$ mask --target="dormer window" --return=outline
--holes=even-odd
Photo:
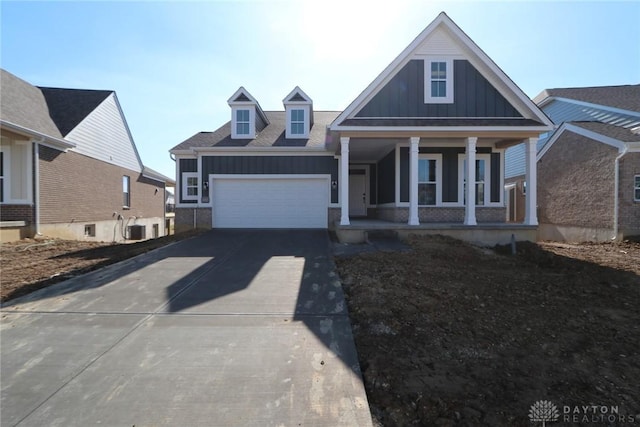
[[[425,103],[453,103],[453,60],[446,58],[427,58],[425,61]]]
[[[309,138],[310,129],[313,125],[313,111],[312,100],[297,86],[283,99],[287,121],[285,138],[300,139]]]
[[[290,124],[291,128],[291,135],[305,135],[305,109],[292,109],[291,112]]]
[[[232,112],[231,121],[231,139],[254,139],[257,133],[263,130],[269,124],[269,120],[256,100],[242,86],[228,99],[228,104],[231,108]]]
[[[236,112],[236,134],[239,135],[246,135],[246,136],[250,135],[250,111],[247,109],[237,109]]]

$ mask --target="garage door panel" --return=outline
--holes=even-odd
[[[329,180],[324,178],[290,178],[274,179],[262,178],[258,179],[244,178],[214,178],[212,187],[213,215],[213,227],[218,228],[327,228],[327,212],[329,196]]]

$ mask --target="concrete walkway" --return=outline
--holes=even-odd
[[[214,231],[44,289],[4,305],[1,314],[0,425],[5,426],[336,426],[372,426],[342,291],[330,255],[326,231]]]

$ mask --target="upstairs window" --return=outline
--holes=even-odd
[[[291,129],[291,135],[305,135],[305,109],[291,109],[291,124],[290,122]]]
[[[248,109],[237,109],[236,112],[236,135],[250,135],[250,113]]]
[[[453,61],[450,59],[432,58],[425,60],[425,103],[453,103]]]

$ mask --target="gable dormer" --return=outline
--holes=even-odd
[[[254,139],[257,133],[267,126],[269,122],[264,112],[257,101],[244,87],[240,87],[228,100],[228,104],[231,108],[232,115],[231,124],[231,139]]]
[[[309,134],[310,130],[313,125],[313,105],[312,101],[306,93],[297,86],[283,99],[286,116],[286,128],[285,137],[293,139],[304,139],[309,138]]]

